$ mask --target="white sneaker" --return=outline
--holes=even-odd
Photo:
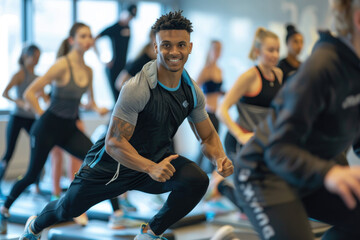
[[[108,226],[111,229],[122,229],[126,228],[125,225],[126,220],[124,219],[124,215],[123,213],[119,214],[113,213],[110,217],[109,219]]]
[[[74,223],[76,223],[82,226],[86,226],[88,223],[88,218],[86,214],[87,213],[84,213],[79,216],[72,219],[76,222]]]
[[[233,227],[229,225],[226,225],[217,230],[217,231],[213,237],[209,240],[240,240],[240,239],[236,237],[234,233],[234,229]]]

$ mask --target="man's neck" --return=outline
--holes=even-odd
[[[178,86],[179,82],[181,77],[182,71],[175,72],[165,71],[161,69],[158,68],[157,73],[158,81],[160,82],[167,87],[172,88],[174,88]]]

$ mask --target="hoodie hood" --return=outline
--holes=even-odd
[[[156,87],[157,83],[157,65],[156,60],[152,60],[145,64],[141,72],[144,74],[147,81],[151,89],[153,89]]]
[[[359,67],[360,65],[360,60],[353,49],[349,46],[344,41],[337,37],[335,37],[328,31],[319,31],[319,35],[320,37],[313,49],[315,52],[318,48],[323,47],[327,47],[332,49],[340,56],[351,64],[353,64]]]

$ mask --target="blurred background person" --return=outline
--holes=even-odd
[[[137,10],[137,6],[134,4],[130,4],[128,8],[121,12],[119,21],[103,30],[99,35],[95,37],[95,44],[98,39],[104,36],[108,36],[111,41],[112,51],[113,53],[112,60],[106,64],[106,73],[108,78],[108,82],[113,96],[114,104],[118,98],[119,92],[115,86],[115,82],[119,74],[126,64],[128,45],[131,34],[129,23],[136,16]],[[96,47],[95,50],[97,52]]]
[[[15,103],[15,109],[11,112],[7,126],[6,137],[6,150],[0,162],[0,195],[4,198],[1,188],[1,182],[4,176],[15,149],[17,140],[21,129],[25,129],[28,134],[35,120],[35,115],[30,106],[23,98],[23,94],[25,90],[34,80],[37,76],[34,71],[35,66],[37,65],[40,57],[40,50],[38,46],[31,44],[23,48],[18,62],[20,66],[20,68],[13,76],[3,92],[2,96],[10,101]],[[10,96],[9,91],[14,88],[15,90],[15,96],[14,98]],[[39,192],[39,175],[36,184],[37,192]],[[41,91],[41,97],[46,97]]]
[[[118,76],[115,83],[115,86],[118,91],[120,91],[124,83],[139,72],[146,63],[152,60],[156,59],[156,54],[154,50],[154,46],[153,44],[155,40],[155,32],[151,29],[149,36],[149,41],[142,49],[134,60],[128,62]]]
[[[301,52],[303,48],[303,35],[297,31],[297,29],[292,25],[290,24],[286,26],[287,33],[286,38],[287,54],[286,58],[281,59],[278,64],[278,67],[282,70],[283,74],[283,85],[289,77],[295,73],[300,66],[301,62],[298,58],[298,57]]]

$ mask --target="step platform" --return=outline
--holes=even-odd
[[[206,221],[208,217],[219,216],[233,212],[237,209],[226,199],[221,199],[215,203],[211,203],[202,201],[187,215],[179,221],[171,226],[170,225],[170,229],[174,229],[199,223]],[[148,222],[158,211],[158,209],[154,209],[147,206],[154,205],[150,202],[153,198],[146,194],[139,192],[134,192],[132,196],[137,196],[137,199],[141,199],[141,201],[134,199],[133,201],[137,206],[138,211],[134,212],[130,211],[125,211],[125,217],[133,219],[140,220],[144,222]],[[112,213],[112,209],[108,201],[104,201],[89,209],[87,212],[89,219],[93,219],[107,221]],[[149,201],[147,205],[145,201]],[[142,204],[146,206],[142,206]]]
[[[214,217],[211,221],[211,223],[219,225],[230,225],[236,228],[247,229],[253,229],[253,228],[249,220],[245,219],[241,219],[239,218],[239,214],[237,212],[233,212],[228,214]],[[314,232],[315,237],[319,237],[323,235],[331,226],[327,224],[321,222],[310,220],[309,220],[312,228],[313,234]]]
[[[186,226],[206,221],[206,212],[201,209],[200,207],[196,207],[193,211],[176,223],[171,226],[170,229]],[[112,214],[112,210],[106,205],[110,205],[107,200],[96,205],[87,211],[88,218],[96,220],[108,221],[111,214]],[[125,212],[124,217],[136,220],[139,220],[143,222],[149,222],[153,216],[158,212],[153,210],[142,209],[141,211],[131,212]]]
[[[109,229],[106,222],[98,220],[90,220],[87,226],[83,227],[79,225],[75,224],[68,224],[64,226],[53,227],[49,231],[47,236],[49,240],[100,240],[133,240],[135,236],[139,233],[140,229],[140,225],[137,227],[129,228],[121,230],[115,230]],[[170,240],[175,240],[175,236],[171,230],[167,230],[163,236]]]
[[[23,224],[24,226],[26,222],[29,217],[34,215],[38,215],[48,203],[49,199],[48,198],[38,194],[24,192],[14,203],[10,209],[10,217],[8,221],[12,223]]]
[[[0,235],[0,240],[18,240],[20,236],[24,230],[24,225],[16,224],[8,224],[7,234]]]

